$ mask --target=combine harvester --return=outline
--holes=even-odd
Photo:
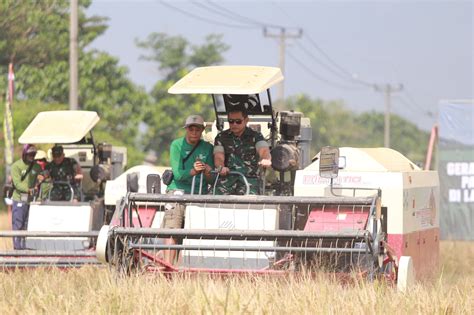
[[[49,111],[39,113],[32,121],[18,140],[23,144],[46,144],[51,146],[55,144],[61,144],[64,149],[65,156],[74,158],[81,166],[84,178],[81,183],[78,200],[73,200],[74,196],[71,184],[67,182],[56,182],[49,184],[41,184],[41,189],[30,206],[27,231],[1,231],[0,236],[6,240],[0,249],[0,266],[7,268],[46,266],[52,265],[62,267],[80,266],[84,264],[98,264],[95,253],[95,245],[99,229],[104,223],[109,222],[114,206],[107,209],[104,203],[104,189],[107,180],[113,179],[122,173],[126,162],[126,149],[122,147],[113,147],[109,144],[103,143],[95,144],[92,129],[99,121],[99,117],[96,112],[88,111]],[[25,237],[26,250],[9,250],[11,237]],[[68,200],[55,200],[51,192],[55,189],[60,189],[66,186],[71,191]],[[50,186],[49,193],[44,191]]]
[[[309,156],[311,128],[308,120],[300,113],[289,111],[277,113],[273,109],[270,94],[270,87],[282,81],[283,77],[279,68],[249,66],[221,66],[196,68],[168,90],[173,94],[211,94],[217,119],[204,139],[213,139],[217,132],[228,126],[227,113],[232,106],[242,104],[246,106],[250,117],[249,127],[262,131],[271,146],[273,171],[260,176],[264,195],[223,196],[211,195],[170,195],[159,193],[160,189],[147,188],[148,193],[137,193],[137,179],[129,178],[128,191],[117,206],[110,225],[103,226],[98,237],[97,250],[98,259],[126,273],[136,270],[165,273],[169,275],[196,272],[216,274],[285,274],[308,270],[324,270],[343,275],[356,273],[368,279],[384,278],[405,289],[412,281],[431,275],[437,271],[439,247],[439,223],[438,206],[439,186],[437,172],[422,170],[399,153],[391,149],[323,148],[311,163]],[[186,205],[186,217],[183,229],[160,229],[164,209],[174,202]],[[162,260],[162,251],[171,249],[179,251],[179,259],[174,265]],[[177,240],[177,245],[166,245],[162,240],[172,237]]]

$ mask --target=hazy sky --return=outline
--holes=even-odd
[[[429,129],[437,121],[437,109],[439,101],[445,99],[474,99],[474,27],[473,23],[474,9],[473,1],[297,1],[160,1],[94,1],[87,13],[109,17],[107,32],[93,43],[92,47],[106,51],[120,59],[120,63],[130,68],[130,79],[149,90],[161,76],[155,65],[138,59],[146,52],[136,47],[134,39],[145,39],[151,32],[164,32],[171,35],[181,35],[194,44],[202,44],[206,35],[213,33],[223,34],[223,41],[232,47],[224,54],[226,65],[256,65],[279,66],[279,48],[277,39],[263,37],[263,25],[285,26],[290,34],[296,33],[295,27],[304,30],[300,39],[288,39],[285,78],[285,96],[304,93],[312,97],[327,100],[342,100],[348,108],[359,111],[373,110],[384,111],[384,96],[366,83],[397,86],[403,84],[404,89],[392,97],[392,112],[411,120],[423,129]],[[275,35],[280,30],[271,27],[270,32]],[[272,92],[275,98],[278,92],[275,88]]]

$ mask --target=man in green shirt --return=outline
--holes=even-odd
[[[214,168],[213,157],[213,145],[200,139],[205,126],[203,118],[198,115],[191,115],[186,120],[184,127],[187,130],[185,136],[177,139],[172,142],[170,149],[170,158],[173,175],[173,180],[167,188],[167,193],[172,194],[190,194],[192,190],[192,179],[195,175],[195,181],[194,194],[206,194],[208,191],[208,187],[212,180],[211,170]],[[165,212],[162,224],[162,228],[182,228],[184,224],[185,207],[181,204],[167,204],[165,208]],[[170,263],[174,262],[176,254],[176,250],[166,250],[164,253],[164,259]],[[175,240],[172,238],[165,240],[165,244],[176,244]],[[199,186],[202,178],[202,187]]]
[[[168,191],[181,190],[187,194],[191,194],[192,178],[197,175],[194,190],[194,194],[199,193],[199,186],[200,176],[204,175],[203,180],[202,195],[208,192],[208,186],[211,182],[211,171],[214,167],[213,156],[213,146],[209,143],[201,140],[201,136],[204,129],[204,121],[202,117],[198,115],[191,115],[186,120],[185,126],[186,132],[185,136],[174,140],[171,145],[170,150],[170,161],[173,172],[173,180],[167,189]]]
[[[12,230],[26,230],[28,221],[29,203],[34,193],[36,187],[38,174],[39,176],[41,172],[41,167],[36,163],[34,159],[37,151],[34,145],[26,144],[23,149],[22,158],[14,163],[11,170],[12,180],[14,187],[14,191],[12,197]],[[13,240],[14,249],[25,249],[25,239],[22,237],[15,237]]]

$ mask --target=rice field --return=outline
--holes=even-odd
[[[56,314],[234,314],[429,314],[474,314],[474,243],[462,242],[441,242],[442,267],[438,276],[430,282],[419,283],[406,293],[400,292],[383,282],[354,281],[349,284],[344,284],[335,280],[331,275],[321,274],[314,277],[285,278],[253,277],[217,279],[205,276],[179,277],[170,280],[157,275],[136,275],[128,277],[120,277],[109,269],[90,267],[65,271],[54,269],[44,269],[8,272],[0,272],[0,314],[35,314],[39,313]],[[0,218],[0,229],[8,228],[6,214],[1,213]]]

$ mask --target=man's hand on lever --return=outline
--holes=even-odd
[[[220,167],[217,168],[217,169],[220,176],[227,176],[229,174],[230,170],[228,167],[222,166]]]
[[[199,160],[193,164],[193,169],[191,174],[194,176],[200,173],[205,173],[203,174],[208,175],[211,173],[212,169],[209,165]]]

